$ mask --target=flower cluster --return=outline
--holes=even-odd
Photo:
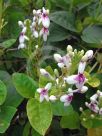
[[[90,101],[92,101],[90,103],[86,102],[85,103],[85,104],[89,109],[95,113],[99,113],[97,114],[102,115],[102,108],[100,104],[100,100],[102,100],[102,91],[101,93],[98,89],[97,93],[90,97]]]
[[[19,26],[23,29],[22,30],[19,37],[19,44],[18,49],[23,48],[27,47],[26,46],[25,41],[30,39],[26,36],[26,31],[27,29],[23,22],[21,21],[18,22]]]
[[[46,41],[47,41],[47,37],[49,34],[49,29],[48,29],[50,25],[49,12],[49,10],[47,10],[43,7],[41,11],[41,9],[37,10],[33,10],[33,14],[34,16],[32,21],[31,22],[29,28],[30,26],[31,35],[32,39],[33,37],[36,38],[43,37],[43,40]],[[26,25],[26,21],[25,19],[24,24],[22,21],[18,21],[19,26],[23,29],[22,30],[19,37],[19,43],[20,43],[18,47],[18,49],[23,48],[25,48],[26,47],[25,40],[29,40],[29,35],[26,36],[26,31],[28,26]]]
[[[48,102],[48,100],[53,101],[54,101],[58,98],[60,98],[60,101],[64,103],[64,106],[68,106],[72,102],[74,93],[85,93],[88,89],[88,88],[85,84],[87,80],[84,74],[84,72],[86,65],[87,61],[92,58],[93,54],[93,51],[91,50],[87,51],[84,55],[84,50],[80,51],[80,56],[81,56],[79,61],[80,61],[78,65],[78,73],[74,75],[70,75],[69,73],[71,72],[64,74],[66,75],[59,75],[59,73],[57,69],[54,70],[54,72],[55,76],[51,75],[46,69],[40,69],[40,74],[45,77],[52,81],[53,84],[51,86],[51,83],[48,83],[44,88],[40,88],[36,91],[39,93],[40,93],[40,101],[41,103],[44,99],[45,98]],[[74,51],[71,45],[68,45],[67,50],[67,54],[64,56],[59,55],[61,54],[54,54],[54,58],[57,63],[58,63],[58,67],[63,71],[63,69],[70,71],[73,62],[73,58],[75,58],[77,53],[78,56],[78,53],[76,49]],[[50,97],[48,95],[48,90],[51,89],[52,86],[58,86],[58,89],[59,87],[61,91],[62,89],[62,94],[60,95],[54,95]],[[72,88],[67,88],[70,83],[72,86]],[[64,87],[68,90],[67,93],[63,89]],[[76,88],[77,89],[73,89],[73,84],[74,85],[75,85]],[[46,87],[49,85],[50,84],[50,87]],[[64,91],[64,95],[63,93]]]

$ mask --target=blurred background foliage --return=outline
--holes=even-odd
[[[23,101],[22,105],[20,105],[23,99],[22,97],[17,94],[15,89],[12,83],[11,74],[15,72],[25,72],[26,64],[25,60],[26,56],[22,50],[17,50],[18,44],[18,40],[20,29],[18,26],[18,21],[23,20],[27,18],[32,18],[32,10],[41,8],[44,6],[50,10],[50,17],[51,21],[50,30],[50,34],[43,50],[44,56],[42,57],[41,64],[42,66],[46,66],[48,63],[54,67],[54,63],[52,63],[52,53],[57,51],[63,54],[68,44],[71,44],[74,48],[87,50],[89,49],[93,49],[95,53],[95,58],[92,62],[99,71],[94,70],[97,76],[101,81],[102,77],[102,69],[101,71],[102,63],[102,0],[0,0],[0,80],[4,82],[7,88],[7,97],[4,103],[1,107],[0,118],[0,133],[5,133],[0,135],[1,136],[26,136],[30,136],[27,131],[29,128],[29,124],[25,125],[26,119],[26,115],[22,109],[25,107],[26,101]],[[63,131],[60,127],[58,123],[58,119],[56,119],[52,126],[51,133],[47,136],[63,136],[63,134],[66,130]],[[39,136],[33,129],[30,133],[35,136]],[[71,135],[74,135],[74,131],[66,131]],[[98,87],[102,90],[102,84]],[[80,133],[84,133],[83,128]],[[88,97],[92,94],[87,94]],[[77,132],[79,136],[79,132],[75,131],[75,133]],[[8,126],[10,128],[7,130]],[[46,60],[50,59],[50,61]],[[9,118],[6,117],[9,116]],[[18,111],[17,109],[18,106]],[[10,124],[11,121],[11,126]]]

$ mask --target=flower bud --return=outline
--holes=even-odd
[[[98,97],[98,94],[94,94],[94,95],[90,97],[90,101],[92,102],[96,102]]]
[[[82,113],[83,109],[81,106],[79,109]]]
[[[95,116],[94,114],[91,114],[91,117],[92,119],[96,117]]]
[[[85,54],[89,60],[90,59],[93,57],[93,51],[92,50],[88,50]]]
[[[67,46],[67,51],[70,52],[68,51],[72,52],[73,50],[72,46],[70,45]]]
[[[21,27],[24,27],[24,25],[22,21],[18,21],[18,25]]]
[[[84,62],[88,61],[86,60],[88,59],[86,55],[84,55],[81,60]]]
[[[54,74],[55,72],[56,77],[59,77],[59,73],[57,69],[54,69]]]
[[[88,89],[88,87],[87,86],[83,86],[81,90],[81,93],[85,93]]]
[[[57,96],[51,95],[49,98],[50,101],[55,102],[57,98],[55,97]]]

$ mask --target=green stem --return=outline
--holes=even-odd
[[[98,64],[98,62],[96,62],[93,66],[89,72],[90,73],[93,71]]]

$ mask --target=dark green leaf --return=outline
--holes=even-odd
[[[76,32],[75,26],[74,22],[75,24],[75,17],[72,13],[64,11],[57,11],[53,13],[52,13],[50,17],[51,20],[55,23],[59,25],[68,30]]]
[[[7,89],[5,85],[1,80],[0,83],[0,104],[1,106],[4,102],[6,98],[7,94]]]
[[[102,27],[100,26],[90,26],[86,28],[85,28],[83,32],[81,37],[83,41],[85,41],[87,43],[102,44]]]
[[[50,26],[50,34],[48,38],[48,41],[53,42],[61,41],[67,39],[71,36],[68,31],[69,30],[67,30],[60,26],[55,24],[56,23],[52,23]]]

